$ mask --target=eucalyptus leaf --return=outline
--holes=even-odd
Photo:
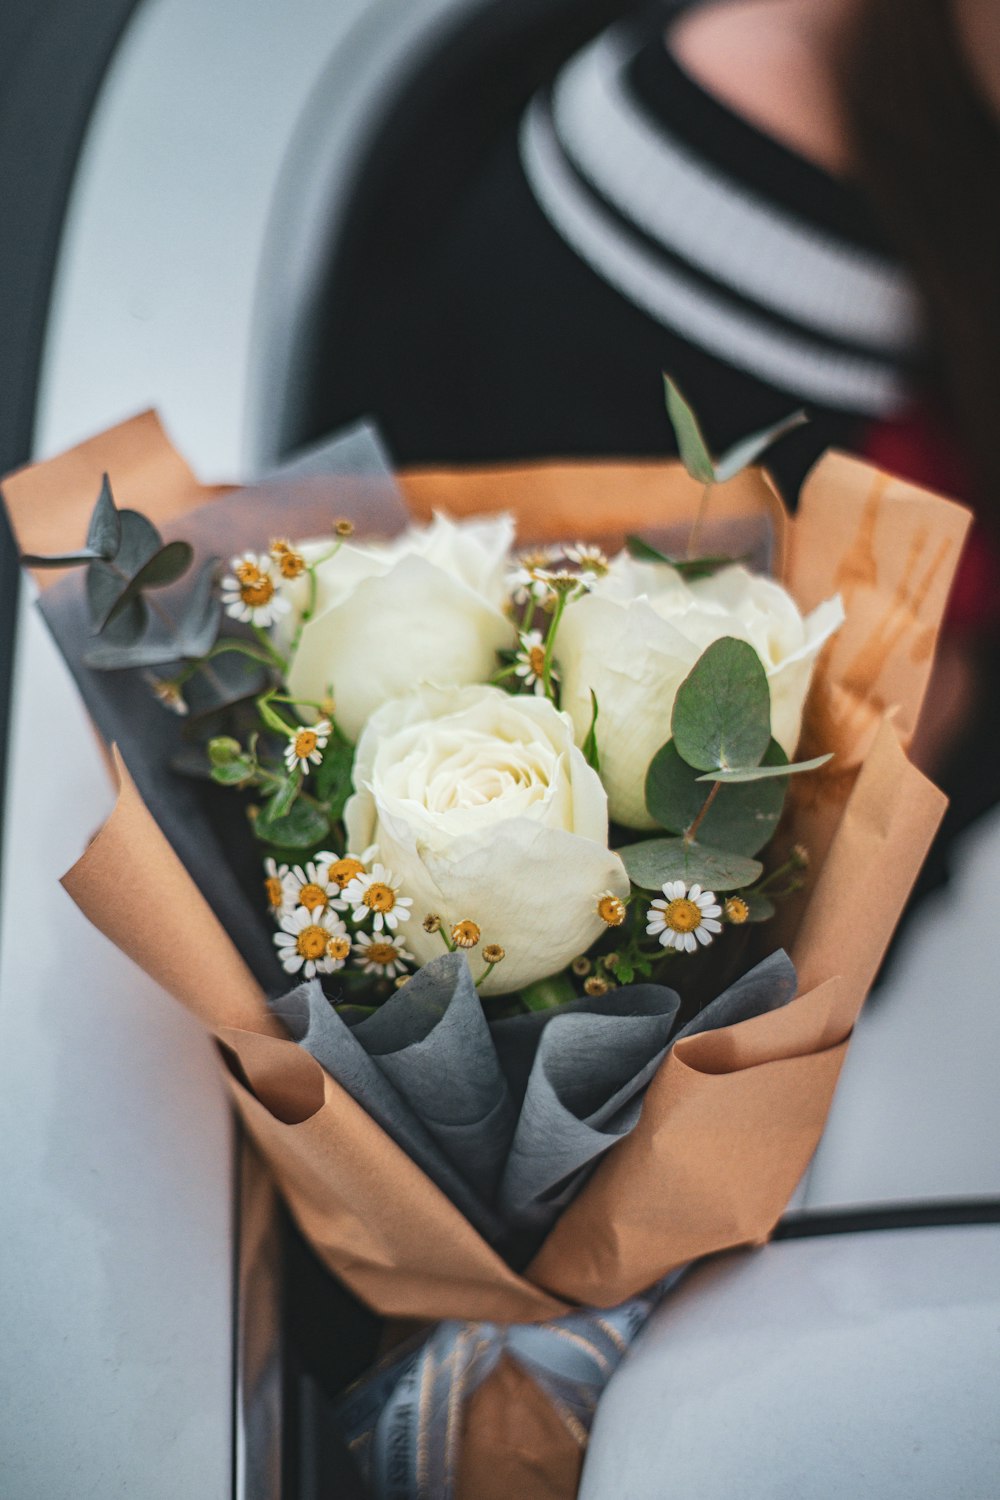
[[[698,837],[713,847],[748,856],[756,854],[772,838],[784,806],[787,785],[780,780],[767,780],[758,785],[723,786],[714,797],[698,828]],[[711,790],[696,771],[683,761],[672,739],[658,751],[650,764],[646,780],[646,806],[651,816],[669,832],[684,833],[701,813]],[[788,761],[781,747],[772,739],[764,756],[765,764],[780,767]]]
[[[145,621],[146,612],[141,600],[134,600],[122,614],[115,617],[110,626],[105,628],[100,637],[83,655],[84,664],[95,670],[116,670],[170,665],[180,661],[177,643],[173,639],[160,637],[136,639],[134,643],[117,644],[108,640],[108,635],[123,621],[127,623],[135,618],[132,612],[134,606],[140,606],[140,613]],[[144,622],[136,633],[141,638],[146,628]]]
[[[147,561],[123,588],[105,618],[104,625],[114,620],[132,600],[139,597],[144,589],[163,587],[177,580],[189,567],[194,553],[189,543],[181,541],[174,541],[165,545]]]
[[[122,529],[121,542],[114,562],[94,561],[87,571],[87,594],[91,620],[96,633],[101,633],[109,622],[121,615],[128,604],[139,596],[132,583],[162,547],[162,538],[154,526],[138,512],[126,510],[118,513]]]
[[[759,861],[734,853],[730,854],[684,838],[646,840],[618,850],[632,883],[648,891],[658,890],[666,881],[682,879],[688,884],[696,882],[715,891],[735,890],[754,883],[761,875],[763,868]]]
[[[667,410],[677,442],[679,455],[684,466],[692,477],[704,484],[712,484],[716,477],[712,457],[693,411],[669,376],[664,374],[665,397]]]
[[[592,716],[590,725],[582,747],[582,752],[588,763],[594,771],[600,774],[600,757],[596,734],[596,729],[599,713],[599,708],[596,693],[590,688],[590,695],[592,707]]]
[[[113,499],[109,478],[105,472],[102,479],[102,487],[90,519],[86,542],[88,549],[97,556],[109,561],[115,560],[122,542],[123,530],[119,513]]]
[[[626,537],[626,547],[630,554],[638,560],[659,563],[670,566],[682,577],[690,581],[711,576],[722,568],[746,559],[720,555],[709,555],[691,558],[680,558],[664,553],[637,535],[631,534]]]
[[[101,554],[85,547],[76,551],[46,555],[22,553],[19,559],[24,567],[43,570],[76,566],[101,560]]]
[[[785,435],[808,421],[806,413],[801,409],[766,428],[750,435],[734,444],[715,464],[715,477],[718,483],[726,482],[751,465],[770,447]]]
[[[300,798],[285,816],[278,818],[271,817],[266,807],[254,821],[253,828],[255,835],[260,841],[284,850],[293,851],[306,850],[322,842],[330,831],[329,820],[318,808]]]
[[[708,771],[760,764],[770,742],[770,696],[765,670],[756,652],[747,642],[725,636],[708,647],[677,691],[672,716],[672,731],[678,752],[685,761],[697,770]]]
[[[220,629],[222,605],[215,588],[219,559],[212,557],[203,562],[196,576],[186,605],[179,621],[181,655],[192,660],[205,656],[215,643]]]
[[[765,764],[712,771],[698,777],[699,782],[717,782],[727,785],[756,782],[812,771],[819,768],[833,758],[833,751],[802,762],[770,765]]]

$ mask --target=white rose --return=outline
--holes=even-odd
[[[800,734],[802,710],[817,654],[845,617],[839,595],[821,604],[804,620],[789,594],[779,584],[734,565],[690,584],[667,566],[640,562],[622,553],[590,594],[568,606],[558,631],[555,654],[562,676],[561,704],[572,718],[578,743],[582,743],[592,720],[591,689],[598,699],[597,737],[602,778],[607,789],[612,819],[635,830],[655,827],[645,808],[644,783],[651,758],[669,737],[675,693],[703,651],[716,640],[729,635],[751,644],[763,663],[770,687],[772,735],[791,758]]]
[[[508,515],[458,524],[439,514],[428,527],[411,528],[388,543],[346,544],[316,567],[316,607],[312,618],[305,625],[287,677],[292,695],[318,701],[332,691],[339,726],[350,739],[356,739],[369,715],[385,701],[405,694],[421,683],[459,685],[488,679],[496,669],[496,650],[514,643],[513,627],[502,610],[506,600],[505,580],[514,526]],[[275,641],[287,651],[308,598],[308,581],[303,577],[286,591],[294,609],[282,622]],[[300,549],[310,562],[330,552],[331,542],[305,542]]]
[[[445,950],[439,936],[423,931],[422,918],[433,912],[449,925],[469,919],[480,927],[483,944],[501,944],[507,955],[483,986],[485,994],[512,991],[559,971],[607,930],[596,910],[602,892],[627,897],[630,884],[619,857],[608,849],[607,797],[600,780],[574,744],[572,722],[544,698],[511,696],[492,686],[474,686],[455,689],[424,688],[407,698],[387,703],[372,715],[358,742],[354,772],[356,791],[344,810],[349,848],[376,847],[375,858],[391,871],[404,896],[413,898],[413,920],[406,924],[405,943],[422,964]],[[475,973],[482,949],[469,954]]]

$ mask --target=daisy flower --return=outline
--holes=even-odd
[[[507,576],[507,589],[514,604],[524,606],[531,602],[542,604],[551,592],[549,580],[551,574],[546,564],[549,559],[539,560],[541,555],[531,555],[530,559],[522,559],[520,565]]]
[[[290,872],[287,864],[278,865],[274,859],[269,857],[264,862],[265,878],[263,883],[268,906],[271,914],[277,918],[285,914],[295,904],[289,900],[286,894],[286,878]]]
[[[603,550],[598,546],[581,542],[566,549],[566,557],[587,573],[602,577],[607,574],[609,567],[609,561]]]
[[[329,720],[325,719],[310,727],[301,727],[292,733],[284,752],[285,763],[289,773],[299,767],[306,774],[312,765],[319,765],[322,760],[322,753],[329,741],[333,729]]]
[[[301,906],[280,918],[281,930],[273,936],[280,962],[287,973],[296,974],[301,971],[304,978],[310,979],[319,974],[329,974],[342,966],[351,948],[350,941],[345,924],[329,907],[313,911]],[[341,939],[346,940],[348,945],[344,950],[342,942],[334,942]]]
[[[597,914],[607,927],[612,928],[619,927],[624,923],[627,909],[624,901],[611,890],[605,890],[600,895],[597,901],[596,908]]]
[[[277,538],[271,541],[270,551],[271,557],[276,566],[282,578],[290,580],[298,578],[306,571],[307,565],[305,558],[287,539]]]
[[[544,671],[546,650],[544,639],[540,630],[532,630],[520,636],[520,646],[515,659],[515,675],[522,680],[525,687],[533,688],[536,695],[545,695]],[[559,681],[558,673],[553,666],[550,670],[550,676],[553,681]]]
[[[350,853],[339,855],[332,851],[322,851],[316,855],[314,861],[317,869],[323,872],[324,879],[337,887],[340,892],[356,877],[366,873],[368,863],[375,851],[375,846],[371,846],[358,857]]]
[[[320,860],[306,862],[303,866],[285,867],[284,886],[287,906],[290,910],[300,906],[315,912],[324,908],[344,909],[345,904],[340,897],[339,887],[329,879],[327,872]]]
[[[654,900],[647,911],[646,935],[656,935],[662,946],[694,953],[698,944],[708,945],[722,929],[719,920],[722,910],[713,891],[703,891],[699,884],[693,884],[688,888],[683,881],[677,880],[663,884],[663,899]]]
[[[359,949],[355,958],[365,974],[376,974],[392,979],[404,972],[406,964],[414,961],[413,956],[402,945],[401,940],[394,938],[375,938],[364,932],[360,932],[354,937]]]
[[[353,906],[352,918],[356,922],[361,922],[372,915],[374,932],[379,933],[384,929],[395,930],[399,922],[410,920],[412,899],[399,896],[394,876],[383,865],[376,863],[369,872],[355,876],[343,890],[344,899],[349,906]]]
[[[274,561],[269,555],[248,552],[231,560],[231,573],[222,579],[222,601],[227,614],[233,618],[257,627],[270,626],[278,616],[290,608],[289,602],[280,594]]]

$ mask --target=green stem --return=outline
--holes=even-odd
[[[697,831],[724,783],[714,782],[710,791],[702,807],[694,820],[683,835],[685,841],[689,843],[694,841]]]
[[[271,663],[284,677],[287,672],[287,663],[274,646],[270,638],[262,627],[257,625],[251,625],[252,631]]]
[[[566,606],[568,595],[559,593],[546,640],[545,653],[543,665],[543,680],[546,696],[555,704],[555,695],[552,683],[552,666],[554,649],[557,630]]]
[[[701,543],[701,533],[705,522],[714,481],[709,481],[704,487],[694,522],[688,539],[687,552],[688,558],[696,557]]]

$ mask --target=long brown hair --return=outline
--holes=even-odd
[[[909,269],[924,303],[928,340],[928,394],[941,403],[971,472],[981,516],[1000,530],[1000,121],[977,83],[953,13],[953,0],[861,0],[842,60],[842,88],[857,175],[889,239]]]

